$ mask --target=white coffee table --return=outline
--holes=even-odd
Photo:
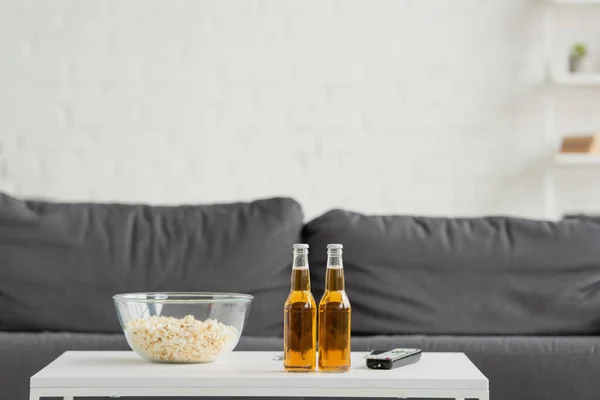
[[[282,362],[273,360],[279,353],[275,352],[234,352],[222,360],[209,364],[157,364],[144,361],[132,352],[120,351],[68,351],[30,378],[30,400],[37,400],[43,396],[53,396],[66,398],[100,396],[163,396],[167,397],[186,396],[313,397],[397,397],[464,398],[488,400],[488,380],[463,353],[424,353],[419,363],[391,370],[368,370],[365,364],[365,353],[352,353],[352,370],[342,374],[314,373],[286,373],[282,371]]]

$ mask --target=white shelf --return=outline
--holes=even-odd
[[[556,154],[555,160],[558,165],[565,166],[600,166],[600,154]]]
[[[552,73],[552,80],[555,84],[569,86],[600,86],[600,73],[576,73],[574,74],[566,72],[559,73]]]

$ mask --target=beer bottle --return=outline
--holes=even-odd
[[[345,372],[349,370],[351,365],[350,353],[351,327],[351,306],[347,295],[345,291],[344,274],[342,258],[343,245],[339,244],[330,244],[327,246],[328,252],[325,286],[325,291],[319,305],[318,325],[319,324],[318,358],[319,370],[326,372]]]
[[[308,244],[293,244],[293,261],[291,283],[291,290],[284,307],[284,370],[292,372],[307,372],[316,370],[316,303],[310,289],[310,279],[308,259]]]

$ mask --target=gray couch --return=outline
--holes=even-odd
[[[318,299],[323,288],[326,243],[343,243],[347,289],[353,308],[353,350],[399,347],[418,347],[428,351],[464,351],[490,380],[492,400],[563,399],[596,400],[600,393],[600,354],[595,354],[600,342],[600,220],[581,218],[550,222],[503,217],[461,219],[367,216],[336,209],[304,225],[301,208],[294,200],[281,198],[221,205],[164,207],[114,204],[72,204],[20,200],[0,194],[0,400],[27,400],[29,377],[67,349],[128,349],[119,327],[111,300],[112,293],[136,291],[233,291],[253,294],[256,298],[238,350],[281,350],[282,306],[288,291],[292,243],[302,241],[310,244],[313,291]]]

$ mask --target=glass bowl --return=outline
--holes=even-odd
[[[129,346],[140,356],[148,361],[170,363],[202,363],[215,361],[235,348],[242,333],[250,308],[253,296],[244,294],[226,293],[209,293],[166,292],[162,293],[136,293],[120,294],[113,296],[119,320]]]

